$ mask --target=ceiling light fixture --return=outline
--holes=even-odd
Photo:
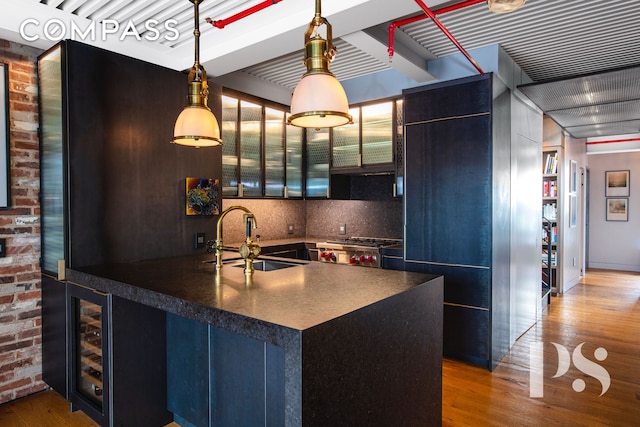
[[[518,9],[523,6],[526,0],[487,0],[487,5],[491,12],[496,13],[507,13],[512,12]]]
[[[288,120],[289,124],[305,128],[329,128],[352,123],[352,117],[349,113],[349,107],[346,94],[342,86],[329,69],[329,65],[337,51],[332,42],[332,28],[328,21],[321,16],[321,0],[316,0],[316,13],[305,34],[305,63],[307,70],[295,89],[291,100],[291,114]],[[324,25],[326,26],[326,40],[322,38],[318,32],[319,28]]]
[[[207,99],[209,94],[205,68],[199,63],[199,5],[203,0],[190,0],[194,5],[194,19],[195,57],[194,64],[189,73],[188,96],[188,103],[176,120],[173,137],[171,142],[177,144],[196,147],[215,146],[222,144],[218,121],[207,105]]]

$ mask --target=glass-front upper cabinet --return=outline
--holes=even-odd
[[[286,126],[286,182],[285,197],[303,197],[303,149],[304,129],[293,126]]]
[[[239,96],[224,95],[222,99],[223,114],[222,119],[222,138],[223,142],[222,155],[223,170],[222,177],[223,197],[303,197],[303,135],[302,129],[286,125],[286,107],[279,108],[254,99],[246,100]]]
[[[394,158],[394,129],[396,105],[397,101],[392,100],[383,102],[350,108],[350,113],[353,118],[353,124],[333,128],[332,145],[332,157],[331,168],[338,171],[359,168],[375,167],[377,171],[387,170],[391,172],[395,171]]]
[[[330,156],[329,147],[329,129],[324,128],[322,129],[306,129],[307,145],[307,166],[306,197],[328,197],[329,181],[330,174],[329,167],[329,160]]]
[[[285,112],[267,107],[265,110],[265,178],[265,196],[270,196],[283,197],[285,193]]]
[[[240,100],[240,176],[242,187],[242,193],[238,195],[251,196],[263,196],[263,176],[262,155],[263,151],[262,142],[262,106],[248,101]]]
[[[239,107],[239,100],[226,96],[222,96],[222,114],[221,135],[223,143],[222,148],[222,192],[223,196],[238,196],[238,173],[239,169],[237,135],[238,137]]]
[[[362,107],[362,164],[368,164],[393,163],[393,102],[386,102],[379,104],[371,105]]]
[[[360,143],[360,108],[353,108],[348,111],[353,117],[353,123],[341,126],[337,126],[333,130],[332,167],[357,166],[361,166],[362,163]]]

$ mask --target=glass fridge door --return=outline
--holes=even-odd
[[[76,378],[77,382],[76,386],[78,391],[98,407],[101,408],[103,403],[103,363],[102,338],[103,334],[102,321],[103,315],[101,306],[82,299],[78,299],[78,316],[76,325],[78,329],[76,346],[78,355],[76,369],[78,374]]]
[[[69,399],[72,405],[72,410],[81,410],[101,425],[109,425],[110,389],[109,353],[110,345],[109,331],[110,319],[111,295],[103,294],[68,282],[68,300],[70,327]]]

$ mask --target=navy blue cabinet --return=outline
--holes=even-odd
[[[55,279],[48,275],[43,274],[41,278],[42,282],[42,317],[48,320],[42,323],[42,380],[61,395],[67,398],[67,352],[66,283]]]
[[[175,415],[175,419],[182,427],[229,426],[283,426],[285,422],[285,388],[284,349],[274,345],[172,314],[167,314],[167,357],[168,407]]]
[[[408,90],[404,92],[405,114],[405,192],[404,205],[405,227],[405,270],[444,275],[444,355],[464,360],[492,369],[508,349],[507,341],[509,302],[508,238],[509,205],[500,200],[501,185],[509,186],[509,138],[501,138],[495,107],[493,75],[472,77]],[[502,226],[507,228],[505,233],[500,232]],[[503,181],[503,171],[508,173]]]

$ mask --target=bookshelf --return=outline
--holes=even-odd
[[[559,265],[561,255],[560,246],[560,240],[561,200],[561,152],[555,149],[543,150],[542,163],[542,250],[541,256],[542,266],[542,298],[549,292],[556,294],[559,277]]]

